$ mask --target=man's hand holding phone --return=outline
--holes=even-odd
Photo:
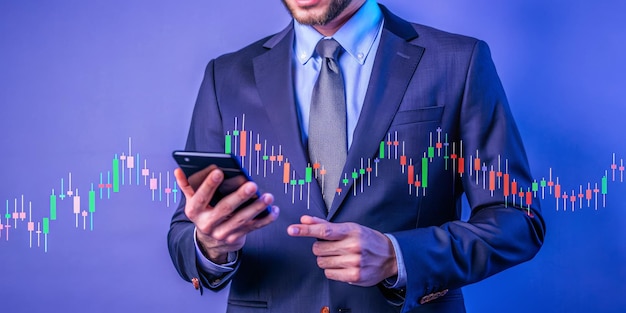
[[[222,264],[227,262],[228,253],[240,250],[245,242],[246,235],[250,232],[265,226],[276,220],[279,214],[279,208],[271,205],[274,199],[272,195],[267,193],[259,196],[257,185],[244,175],[232,176],[228,168],[222,169],[214,164],[203,168],[187,177],[181,168],[175,169],[174,174],[180,189],[186,197],[185,214],[196,225],[196,238],[206,257],[214,263]]]

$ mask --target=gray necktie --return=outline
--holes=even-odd
[[[341,47],[338,42],[333,39],[322,39],[317,44],[316,51],[321,58],[320,71],[318,78],[313,90],[310,109],[308,146],[311,162],[320,164],[322,169],[326,171],[325,175],[317,175],[317,180],[322,189],[324,199],[327,209],[331,207],[337,186],[340,180],[347,153],[346,110],[344,84],[338,61],[338,57]]]

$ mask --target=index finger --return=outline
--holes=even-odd
[[[302,224],[293,224],[288,227],[287,231],[290,236],[297,237],[308,237],[332,241],[340,240],[346,238],[349,230],[345,223],[332,223],[316,217],[308,216],[303,216],[301,219]]]
[[[212,165],[204,169],[209,172],[207,176],[198,176],[198,179],[194,179],[194,175],[198,175],[200,173],[193,174],[190,178],[190,182],[193,189],[194,185],[194,181],[200,182],[200,184],[195,191],[194,196],[194,201],[198,203],[196,203],[196,207],[204,208],[208,206],[214,196],[216,191],[222,182],[224,178],[224,173],[217,167]]]

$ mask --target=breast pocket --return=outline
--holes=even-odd
[[[431,107],[426,107],[413,110],[398,111],[392,122],[392,126],[401,126],[406,124],[410,124],[432,122],[440,123],[443,114],[444,106],[433,106]]]
[[[268,302],[264,301],[246,300],[230,299],[228,301],[228,312],[234,311],[235,312],[266,312],[269,307]]]
[[[399,153],[402,152],[409,158],[416,160],[421,158],[428,148],[429,144],[437,142],[437,131],[441,124],[443,114],[444,106],[433,106],[411,110],[398,111],[389,129],[389,132],[384,140],[398,142]]]

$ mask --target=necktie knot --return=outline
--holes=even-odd
[[[316,46],[316,50],[317,54],[325,60],[331,59],[338,63],[338,55],[341,50],[341,46],[336,40],[332,39],[321,39]],[[332,70],[336,72],[338,71],[333,68],[333,65],[330,65]]]

